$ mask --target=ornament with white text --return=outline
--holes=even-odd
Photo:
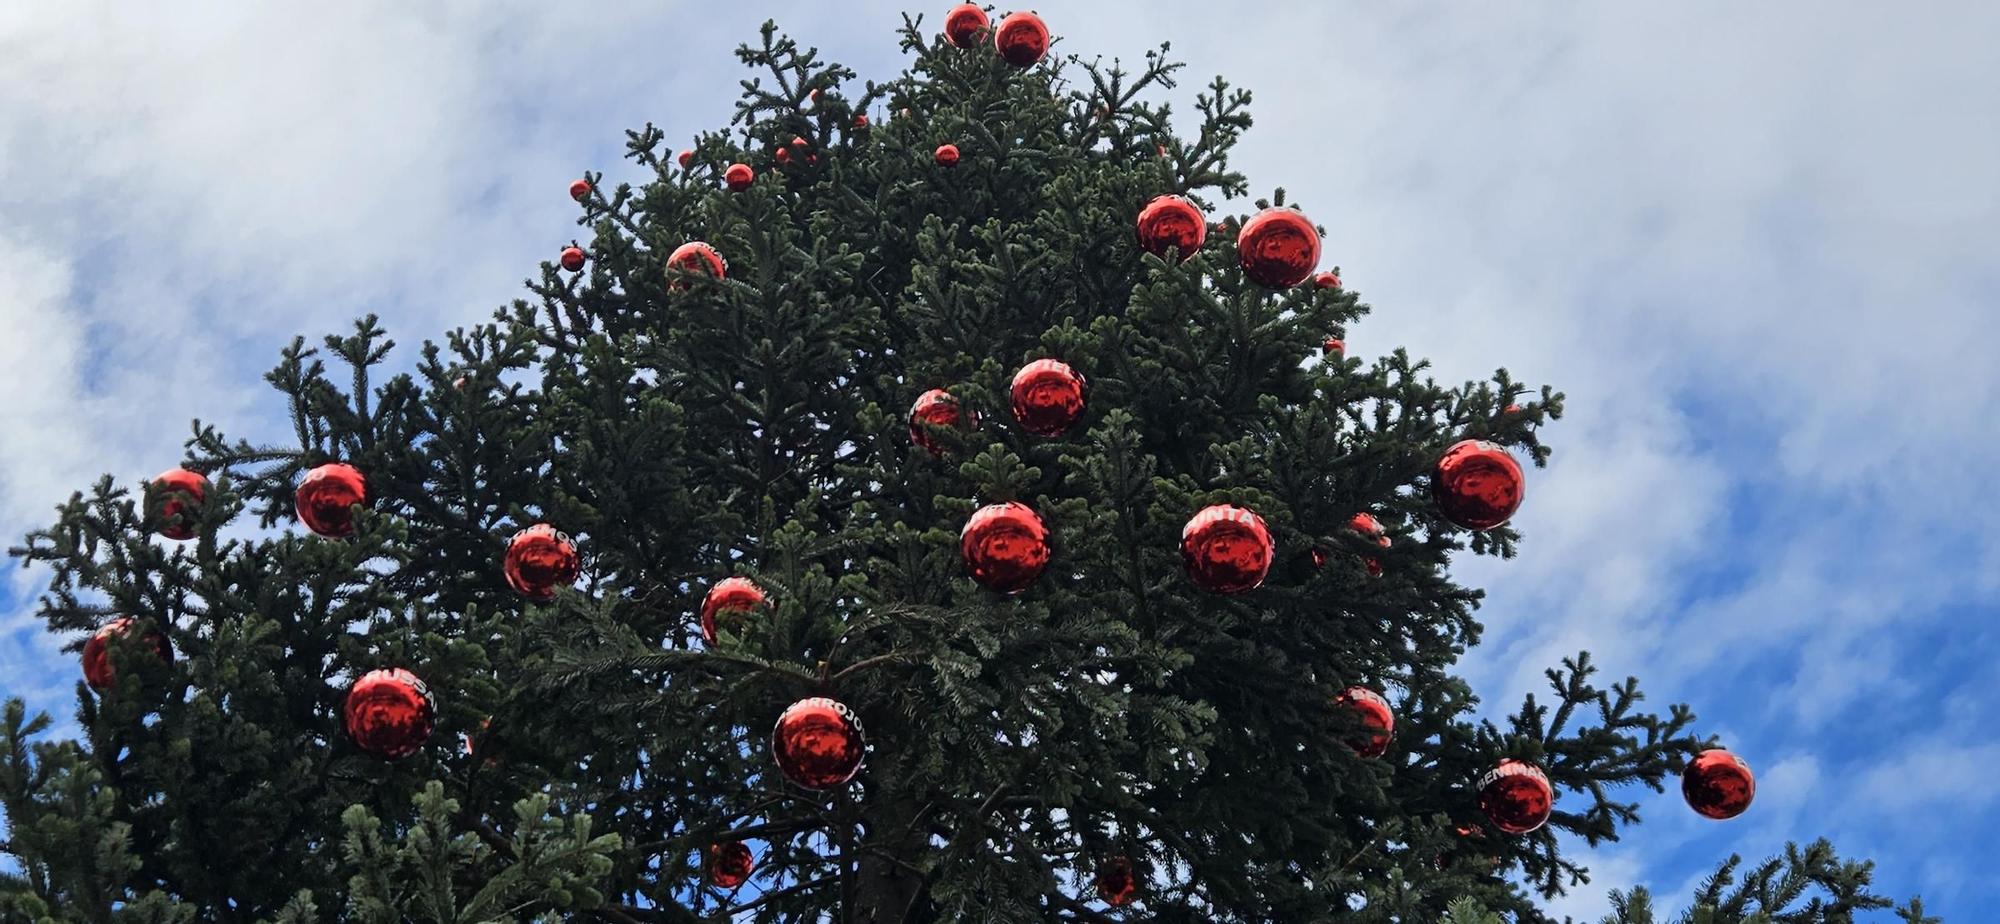
[[[196,523],[201,507],[205,500],[209,482],[205,476],[187,469],[178,467],[162,473],[151,481],[149,498],[153,503],[153,511],[159,534],[172,540],[186,540],[194,538],[197,533]]]
[[[522,595],[539,600],[552,600],[557,589],[574,583],[579,573],[579,559],[576,547],[570,537],[547,523],[532,525],[516,533],[509,542],[503,564],[503,572],[508,585]]]
[[[1741,815],[1750,806],[1755,794],[1755,778],[1749,766],[1739,757],[1724,749],[1709,749],[1701,752],[1689,762],[1683,773],[1682,789],[1684,797],[1694,811],[1707,818],[1725,820]]]
[[[1094,885],[1099,896],[1105,903],[1114,907],[1122,907],[1129,904],[1136,898],[1138,889],[1135,875],[1129,859],[1123,856],[1114,856],[1105,860],[1096,873]]]
[[[1508,834],[1523,835],[1541,828],[1547,821],[1552,811],[1553,789],[1545,773],[1537,766],[1512,759],[1503,759],[1498,765],[1480,778],[1477,788],[1480,810],[1495,827]]]
[[[585,179],[577,179],[569,185],[569,194],[573,200],[582,201],[588,196],[592,189],[590,182]]]
[[[701,274],[717,279],[727,278],[727,264],[719,252],[709,244],[699,241],[692,241],[681,245],[671,252],[666,262],[670,290],[686,290],[689,286],[688,275]]]
[[[1237,246],[1240,265],[1247,276],[1257,283],[1270,288],[1287,288],[1297,285],[1310,277],[1320,258],[1320,237],[1313,225],[1299,212],[1289,208],[1267,208],[1245,223],[1238,235]]]
[[[910,410],[908,430],[912,441],[934,456],[943,456],[949,449],[930,427],[971,429],[977,426],[977,414],[962,406],[944,389],[931,389],[921,394]]]
[[[743,191],[749,189],[754,180],[754,170],[747,163],[733,163],[724,171],[724,182],[731,191]]]
[[[1140,212],[1136,224],[1139,245],[1142,249],[1166,259],[1170,252],[1177,252],[1183,262],[1201,249],[1209,227],[1199,208],[1186,198],[1174,194],[1154,197]]]
[[[934,153],[934,162],[941,167],[953,167],[957,165],[960,159],[960,152],[957,146],[953,144],[947,143],[937,147]]]
[[[1350,528],[1364,538],[1373,542],[1378,546],[1385,549],[1391,547],[1391,541],[1377,519],[1365,512],[1358,512],[1350,521]],[[1363,558],[1365,570],[1372,577],[1380,577],[1384,571],[1380,560],[1371,556]]]
[[[380,758],[394,760],[405,758],[419,750],[433,731],[435,717],[435,703],[426,684],[411,672],[401,668],[372,670],[355,683],[346,696],[343,711],[344,725],[347,735],[363,751]]]
[[[748,845],[739,840],[710,844],[709,851],[708,869],[710,882],[719,889],[734,890],[748,880],[755,867],[754,857]]]
[[[559,263],[564,270],[574,272],[581,270],[586,263],[586,254],[580,247],[570,246],[563,249],[560,254]]]
[[[137,621],[130,617],[121,617],[99,628],[86,643],[82,653],[82,666],[85,679],[89,686],[100,691],[110,690],[115,684],[116,674],[110,648],[115,645],[125,644],[137,629]],[[156,629],[147,629],[138,641],[150,647],[163,664],[171,664],[174,658],[172,646],[164,634]]]
[[[1348,710],[1365,732],[1346,740],[1359,756],[1366,758],[1378,758],[1386,753],[1393,737],[1394,719],[1393,709],[1385,698],[1373,690],[1358,685],[1346,689],[1335,700],[1336,706]]]
[[[1085,379],[1065,363],[1052,359],[1041,359],[1024,366],[1013,378],[1010,391],[1012,409],[1017,421],[1030,433],[1045,437],[1059,437],[1074,425],[1084,412]]]
[[[1489,530],[1506,523],[1518,509],[1524,498],[1525,483],[1521,467],[1502,446],[1488,441],[1464,440],[1453,445],[1440,458],[1432,474],[1432,495],[1440,514],[1455,525],[1472,530]]]
[[[353,507],[367,503],[368,496],[365,478],[355,467],[344,463],[327,463],[314,468],[307,473],[295,494],[295,508],[300,521],[313,533],[327,537],[344,537],[353,534]]]
[[[1040,61],[1050,47],[1050,34],[1048,28],[1038,15],[1031,12],[1013,12],[1005,17],[994,31],[995,46],[1002,58],[1017,68],[1026,68]]]
[[[739,617],[754,613],[766,605],[767,597],[761,587],[745,577],[730,577],[718,582],[704,596],[700,614],[701,632],[704,643],[712,647],[717,642],[719,620],[726,617],[737,623]]]
[[[960,547],[962,559],[974,580],[989,589],[1007,595],[1018,594],[1031,586],[1047,565],[1049,558],[1048,532],[1038,515],[1024,504],[1008,502],[985,506],[974,512],[962,530]]]
[[[1184,527],[1181,544],[1182,557],[1190,579],[1200,589],[1210,593],[1233,594],[1245,592],[1260,586],[1269,570],[1273,555],[1273,543],[1264,521],[1255,512],[1229,505],[1213,505],[1197,513]]]
[[[984,10],[974,3],[966,2],[953,7],[946,15],[943,28],[944,35],[951,44],[960,48],[969,48],[978,44],[982,33],[988,28],[990,20]]]
[[[830,698],[817,697],[797,701],[781,715],[773,729],[772,746],[774,758],[782,774],[796,785],[813,790],[829,790],[845,785],[858,773],[864,757],[865,739],[859,718],[846,706]]]

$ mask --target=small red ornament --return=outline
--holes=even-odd
[[[1137,896],[1137,882],[1129,859],[1122,856],[1114,856],[1105,860],[1095,875],[1095,887],[1100,899],[1114,907],[1122,907],[1131,903]]]
[[[1199,251],[1205,240],[1208,228],[1204,215],[1190,200],[1177,195],[1162,195],[1154,198],[1142,209],[1137,218],[1137,234],[1140,248],[1166,259],[1170,250],[1178,251],[1179,259],[1184,261]]]
[[[791,162],[792,156],[790,150],[784,147],[779,147],[774,154],[774,159],[777,165],[781,167],[787,167]]]
[[[503,571],[507,583],[517,592],[538,600],[552,600],[558,587],[571,585],[579,574],[579,559],[577,549],[571,538],[547,523],[533,525],[520,531],[510,540],[504,559]]]
[[[685,290],[689,284],[682,276],[683,274],[700,273],[716,279],[724,279],[727,274],[727,263],[715,248],[705,242],[693,241],[681,245],[672,252],[666,261],[669,278],[669,290]]]
[[[1723,749],[1709,749],[1698,754],[1684,769],[1682,788],[1684,797],[1694,811],[1707,818],[1725,820],[1741,815],[1750,806],[1755,794],[1755,777],[1749,766],[1739,757]]]
[[[397,760],[415,753],[431,735],[435,718],[435,703],[425,683],[412,673],[401,668],[370,671],[356,682],[347,695],[344,706],[344,723],[347,734],[361,750],[384,759]]]
[[[821,90],[818,88],[814,88],[809,92],[808,97],[809,101],[814,104],[817,105],[821,97]]]
[[[82,663],[84,676],[89,686],[100,691],[110,690],[115,685],[116,673],[110,654],[110,646],[120,639],[128,638],[134,633],[137,623],[130,617],[120,617],[98,629],[86,643],[82,653]],[[164,634],[156,629],[148,629],[141,637],[141,641],[151,647],[163,664],[171,664],[174,658],[172,646]]]
[[[1246,222],[1239,233],[1237,243],[1240,266],[1254,282],[1272,288],[1288,288],[1308,279],[1320,257],[1320,240],[1318,232],[1300,212],[1288,208],[1267,208]]]
[[[572,272],[580,271],[585,264],[586,254],[580,247],[572,246],[564,248],[561,252],[559,260],[561,267],[565,270]]]
[[[1350,520],[1350,528],[1368,539],[1372,539],[1378,546],[1385,549],[1391,547],[1391,541],[1377,519],[1365,512],[1359,512]],[[1378,558],[1368,557],[1363,562],[1370,577],[1379,577],[1384,571]]]
[[[1024,366],[1013,378],[1011,386],[1011,401],[1013,413],[1024,429],[1038,436],[1055,437],[1062,435],[1080,418],[1084,409],[1085,379],[1068,365],[1053,359],[1041,359]]]
[[[1323,344],[1323,354],[1327,356],[1336,357],[1344,357],[1344,341],[1335,337],[1327,337]]]
[[[912,441],[935,456],[944,455],[947,451],[945,444],[933,433],[925,429],[925,425],[970,429],[977,426],[977,414],[962,406],[944,389],[932,389],[923,393],[912,406],[909,419],[909,431]]]
[[[724,178],[725,183],[730,190],[739,192],[747,189],[752,185],[755,176],[754,171],[747,163],[734,163],[725,169]]]
[[[857,113],[854,118],[852,126],[856,129],[864,129],[868,127],[870,123],[868,117],[865,113]]]
[[[1037,513],[1017,501],[984,506],[972,514],[961,532],[961,557],[974,580],[991,590],[1010,595],[1019,593],[1031,586],[1047,565],[1049,554],[1047,530]]]
[[[1504,524],[1518,509],[1524,497],[1524,476],[1521,468],[1502,446],[1488,441],[1464,440],[1450,447],[1439,460],[1432,475],[1432,493],[1440,514],[1455,525],[1472,530],[1488,530]]]
[[[1259,587],[1268,572],[1273,556],[1272,540],[1264,522],[1255,512],[1229,505],[1213,505],[1197,513],[1184,527],[1181,545],[1182,556],[1190,579],[1203,591],[1233,595]]]
[[[1522,409],[1520,405],[1510,403],[1503,409],[1503,413],[1509,415],[1521,413]]]
[[[576,179],[569,186],[569,193],[573,200],[582,201],[588,196],[592,189],[591,183],[585,179]]]
[[[694,152],[690,149],[680,151],[676,159],[683,169],[689,168],[693,161],[694,157]]]
[[[1049,49],[1050,35],[1048,28],[1037,14],[1023,11],[1012,13],[1005,17],[994,32],[996,48],[1003,59],[1017,68],[1025,68],[1039,62]]]
[[[1340,277],[1336,274],[1332,272],[1320,272],[1314,276],[1315,285],[1320,288],[1340,288],[1342,284]]]
[[[947,143],[939,146],[934,153],[934,160],[937,165],[948,168],[956,166],[960,158],[960,152],[956,145]]]
[[[945,37],[953,46],[969,49],[979,42],[980,36],[989,26],[988,15],[976,4],[968,2],[953,7],[946,15],[943,29]]]
[[[1344,691],[1335,699],[1335,705],[1351,711],[1366,733],[1348,739],[1347,743],[1359,756],[1372,759],[1381,757],[1387,751],[1393,737],[1394,719],[1393,711],[1387,700],[1377,692],[1362,686],[1351,686]]]
[[[329,537],[344,537],[353,533],[353,506],[368,503],[366,480],[357,469],[344,463],[329,463],[316,467],[308,472],[295,494],[296,511],[302,523],[314,534]]]
[[[825,790],[841,786],[853,779],[862,764],[865,748],[864,734],[860,720],[848,707],[830,698],[816,697],[797,701],[781,715],[773,730],[772,747],[775,760],[782,774],[790,781],[806,789]]]
[[[151,490],[155,504],[154,513],[160,535],[173,540],[189,540],[196,535],[196,518],[205,499],[209,481],[203,475],[177,466],[152,479]]]
[[[755,582],[743,577],[731,577],[721,580],[709,590],[703,600],[700,615],[702,637],[705,644],[712,646],[717,642],[719,616],[752,613],[766,605],[766,593]]]
[[[1479,779],[1477,786],[1481,811],[1496,828],[1508,834],[1521,835],[1535,831],[1546,823],[1552,811],[1553,789],[1545,773],[1537,766],[1512,759],[1505,759]]]
[[[755,867],[754,857],[748,845],[739,840],[710,844],[708,868],[710,882],[717,888],[731,890],[737,888],[747,881]]]

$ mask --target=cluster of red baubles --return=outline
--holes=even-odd
[[[1238,264],[1246,276],[1260,285],[1274,289],[1291,288],[1312,277],[1320,258],[1320,237],[1316,228],[1298,210],[1273,207],[1260,212],[1244,222],[1236,237]],[[1153,198],[1139,213],[1135,224],[1140,248],[1166,259],[1171,252],[1184,262],[1201,248],[1210,227],[1199,207],[1183,196],[1165,195]],[[1338,278],[1328,272],[1319,283],[1322,288],[1339,286]]]
[[[1000,57],[1015,67],[1026,68],[1040,61],[1047,53],[1051,40],[1048,28],[1037,14],[1030,12],[1015,12],[1004,17],[998,27],[991,29],[995,48]],[[990,21],[985,11],[974,3],[960,3],[946,14],[943,30],[946,40],[956,47],[970,48],[979,44],[983,33],[989,31]]]

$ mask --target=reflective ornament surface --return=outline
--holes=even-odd
[[[377,757],[393,760],[407,757],[419,750],[433,731],[435,716],[435,705],[427,686],[411,672],[401,668],[372,670],[355,683],[346,697],[343,713],[346,733],[361,750]]]
[[[936,148],[934,155],[934,160],[937,165],[944,167],[955,167],[960,159],[960,152],[956,145],[947,143]]]
[[[1539,767],[1512,759],[1504,759],[1478,781],[1478,797],[1481,811],[1496,828],[1508,834],[1519,835],[1530,833],[1545,825],[1552,811],[1553,791],[1549,780]]]
[[[1747,810],[1754,798],[1756,788],[1754,775],[1745,761],[1725,749],[1709,749],[1698,754],[1684,769],[1682,788],[1684,797],[1691,808],[1704,817],[1721,820],[1737,817]]]
[[[740,841],[729,841],[710,845],[708,867],[710,881],[716,888],[734,890],[748,880],[755,867],[754,857],[748,845]]]
[[[844,705],[830,698],[817,697],[797,701],[781,715],[773,729],[772,744],[774,758],[782,774],[795,785],[814,790],[832,789],[848,783],[859,772],[865,752],[864,733],[858,717]]]
[[[578,246],[570,246],[563,249],[560,254],[559,263],[564,270],[575,272],[581,270],[585,264],[586,258],[585,252]]]
[[[741,576],[723,579],[713,586],[704,597],[700,613],[701,632],[704,643],[713,647],[718,637],[718,620],[724,617],[736,617],[753,614],[765,606],[768,598],[763,589],[749,579]]]
[[[1013,378],[1010,389],[1011,405],[1015,418],[1026,431],[1039,436],[1057,437],[1069,430],[1080,418],[1084,410],[1085,379],[1066,364],[1053,359],[1041,359],[1024,366]]]
[[[1268,208],[1246,221],[1238,235],[1237,246],[1240,265],[1247,276],[1261,285],[1272,288],[1287,288],[1299,284],[1311,275],[1320,258],[1320,238],[1318,232],[1302,214],[1290,208]]]
[[[85,644],[81,658],[84,676],[88,685],[99,691],[109,690],[116,684],[116,673],[110,650],[113,645],[124,644],[136,630],[137,624],[132,617],[121,617],[99,628]],[[138,641],[150,647],[163,664],[171,664],[175,658],[171,644],[163,633],[156,629],[148,629]]]
[[[970,48],[979,43],[982,33],[988,28],[990,21],[984,10],[976,4],[968,2],[955,6],[946,14],[943,27],[944,36],[953,45],[960,48]]]
[[[503,562],[503,572],[508,585],[523,595],[540,600],[552,599],[557,589],[574,583],[579,573],[579,556],[575,545],[569,536],[544,523],[531,526],[516,533],[509,542]]]
[[[314,534],[329,537],[345,537],[353,533],[353,508],[368,502],[366,482],[359,470],[345,463],[329,463],[310,469],[295,493],[295,508],[300,521]]]
[[[1498,444],[1481,440],[1465,440],[1451,446],[1439,460],[1432,475],[1432,494],[1440,514],[1455,525],[1471,530],[1488,530],[1504,524],[1518,509],[1524,499],[1525,481],[1522,469],[1506,450]]]
[[[672,290],[684,290],[690,286],[685,274],[703,274],[716,279],[725,278],[727,273],[726,261],[714,247],[702,241],[692,241],[678,246],[669,256],[666,262],[668,270],[668,287]]]
[[[1327,337],[1323,344],[1323,355],[1331,357],[1344,358],[1344,341],[1334,337]]]
[[[149,495],[160,535],[173,540],[186,540],[194,538],[198,532],[195,520],[206,497],[209,481],[205,476],[187,469],[178,467],[162,473],[152,480]]]
[[[569,194],[573,200],[582,201],[588,196],[593,188],[587,179],[576,179],[569,186]]]
[[[1314,280],[1316,286],[1320,288],[1339,288],[1343,285],[1340,278],[1337,274],[1330,272],[1320,272],[1315,275]]]
[[[1391,541],[1377,519],[1365,512],[1358,512],[1350,521],[1350,528],[1366,539],[1373,541],[1378,547],[1386,549],[1391,547]],[[1384,572],[1380,560],[1373,557],[1365,557],[1363,560],[1366,571],[1372,577],[1379,577]]]
[[[977,415],[959,404],[949,393],[942,389],[931,389],[921,394],[912,407],[909,417],[909,433],[913,442],[935,456],[943,456],[948,450],[941,438],[925,426],[971,429],[977,426]]]
[[[1268,572],[1273,556],[1272,540],[1264,521],[1255,512],[1229,505],[1213,505],[1197,513],[1184,527],[1181,544],[1182,557],[1189,577],[1198,588],[1211,593],[1232,594],[1249,591],[1259,586]]]
[[[982,586],[1002,594],[1017,594],[1031,586],[1047,565],[1049,558],[1048,532],[1039,516],[1027,506],[1013,501],[985,506],[974,512],[961,531],[961,555],[969,574]]]
[[[1393,738],[1394,720],[1393,709],[1385,697],[1367,687],[1351,686],[1336,697],[1335,705],[1350,711],[1366,731],[1346,741],[1360,757],[1378,758],[1385,754]]]
[[[1172,194],[1153,198],[1140,212],[1136,221],[1137,239],[1142,249],[1164,258],[1171,252],[1178,252],[1180,260],[1184,261],[1200,250],[1206,238],[1208,227],[1205,217],[1195,204],[1183,197]]]
[[[694,152],[691,150],[683,149],[677,156],[677,163],[684,169],[689,168],[694,160]]]
[[[743,191],[748,189],[754,181],[755,176],[754,171],[747,163],[733,163],[724,171],[724,181],[728,188],[734,191]]]
[[[994,31],[995,46],[1000,56],[1010,64],[1018,68],[1026,68],[1038,62],[1048,51],[1051,39],[1048,28],[1039,16],[1031,12],[1022,11],[1008,14]]]

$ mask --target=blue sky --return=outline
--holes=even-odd
[[[1593,858],[1598,880],[1562,906],[1581,916],[1602,909],[1604,888],[1646,883],[1679,899],[1716,858],[1821,835],[1878,862],[1885,892],[1918,893],[1951,920],[1974,920],[2000,896],[1978,859],[1996,848],[2000,687],[2000,509],[1989,472],[2000,443],[2000,374],[1985,321],[2000,292],[2000,56],[2000,8],[1965,1],[1901,10],[1855,3],[1492,6],[1276,3],[1252,16],[1192,2],[1040,3],[1065,52],[1134,58],[1163,40],[1190,66],[1171,98],[1184,113],[1210,73],[1254,91],[1257,121],[1236,160],[1260,195],[1280,185],[1329,231],[1325,257],[1377,310],[1348,333],[1349,352],[1368,357],[1401,346],[1434,359],[1444,380],[1482,377],[1497,366],[1568,392],[1570,415],[1550,431],[1556,462],[1532,474],[1520,558],[1464,563],[1459,578],[1489,589],[1488,638],[1464,669],[1492,706],[1512,706],[1561,655],[1588,647],[1611,675],[1638,674],[1658,705],[1683,700],[1761,772],[1757,806],[1730,825],[1696,819],[1671,795],[1640,793],[1648,823]],[[484,317],[577,231],[563,186],[584,168],[637,179],[620,157],[624,129],[652,120],[677,139],[726,122],[740,71],[730,51],[767,17],[870,78],[897,71],[895,4],[633,4],[613,11],[524,3],[286,9],[228,5],[165,12],[81,1],[54,9],[0,7],[0,360],[10,383],[0,410],[0,532],[16,539],[101,471],[133,482],[174,464],[193,415],[250,438],[284,436],[281,408],[257,378],[292,334],[331,332],[374,310],[406,346]],[[76,666],[31,618],[37,574],[11,571],[0,582],[0,687],[67,717]]]

